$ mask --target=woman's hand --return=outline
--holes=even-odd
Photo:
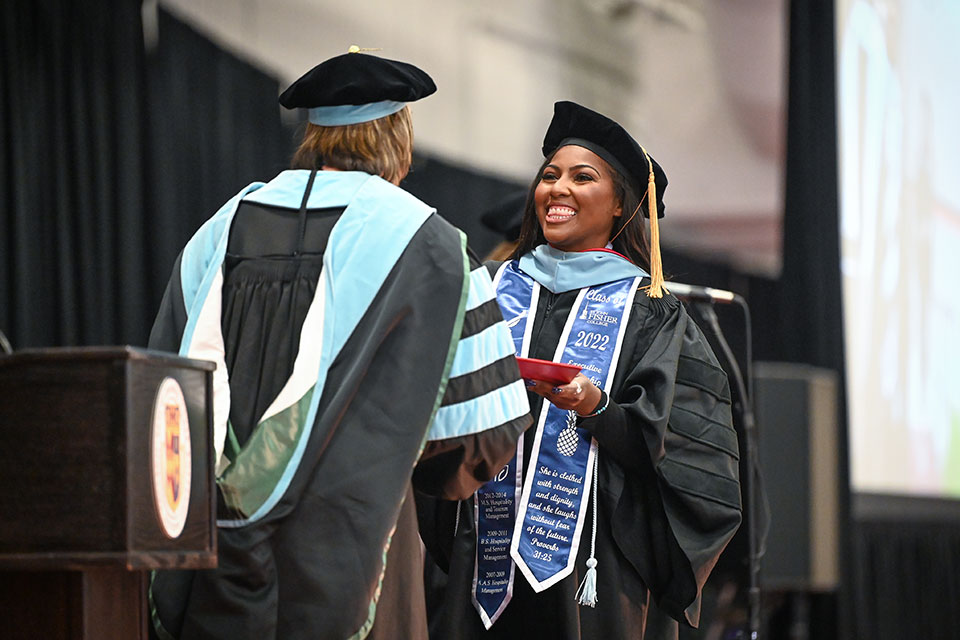
[[[540,395],[559,408],[566,410],[573,410],[585,415],[591,413],[601,400],[601,391],[583,374],[579,373],[571,382],[563,385],[556,385],[552,383],[527,379],[526,381],[527,389]]]

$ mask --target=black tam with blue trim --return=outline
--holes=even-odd
[[[306,108],[311,110],[310,120],[318,125],[332,126],[367,122],[399,111],[405,104],[428,96],[436,91],[436,85],[427,73],[411,64],[357,52],[339,55],[320,63],[297,80],[279,96],[280,104],[289,109]]]
[[[554,104],[554,115],[543,140],[542,153],[547,158],[560,147],[572,144],[584,147],[600,156],[634,186],[638,198],[647,191],[648,177],[652,167],[656,185],[658,217],[663,217],[665,209],[661,198],[667,186],[667,178],[662,168],[620,124],[597,112],[570,101],[559,101]],[[645,198],[641,207],[645,216],[649,217],[648,203]]]

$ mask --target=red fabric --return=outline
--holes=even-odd
[[[611,249],[603,248],[596,248],[592,249],[588,249],[581,252],[597,251],[601,252],[605,252],[613,254],[622,258],[633,264],[631,260],[627,257],[620,253]]]

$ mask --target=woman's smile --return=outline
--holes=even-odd
[[[556,205],[552,204],[548,206],[545,218],[546,222],[551,223],[562,223],[567,221],[577,214],[575,209],[566,205]]]

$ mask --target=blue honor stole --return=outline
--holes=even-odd
[[[518,442],[516,457],[491,481],[482,487],[476,494],[477,548],[472,600],[488,630],[506,607],[512,595],[515,567],[519,567],[534,591],[541,592],[574,572],[598,447],[585,429],[576,427],[576,412],[563,410],[545,401],[539,415],[529,472],[522,486],[523,439]],[[633,277],[581,289],[565,324],[553,360],[580,366],[592,383],[608,392],[615,372],[632,303],[641,279]],[[527,356],[540,285],[513,261],[503,264],[495,279],[497,299],[513,338],[517,356]],[[503,552],[509,542],[509,555]]]
[[[474,506],[477,536],[475,569],[472,593],[472,600],[486,629],[490,628],[502,613],[512,597],[515,565],[510,556],[510,548],[521,493],[523,473],[522,468],[524,434],[520,434],[517,443],[516,454],[498,474],[476,492]],[[496,297],[511,334],[516,356],[528,353],[532,324],[529,319],[536,309],[540,290],[540,284],[516,268],[510,277],[503,277],[505,267],[501,267],[494,280]]]

